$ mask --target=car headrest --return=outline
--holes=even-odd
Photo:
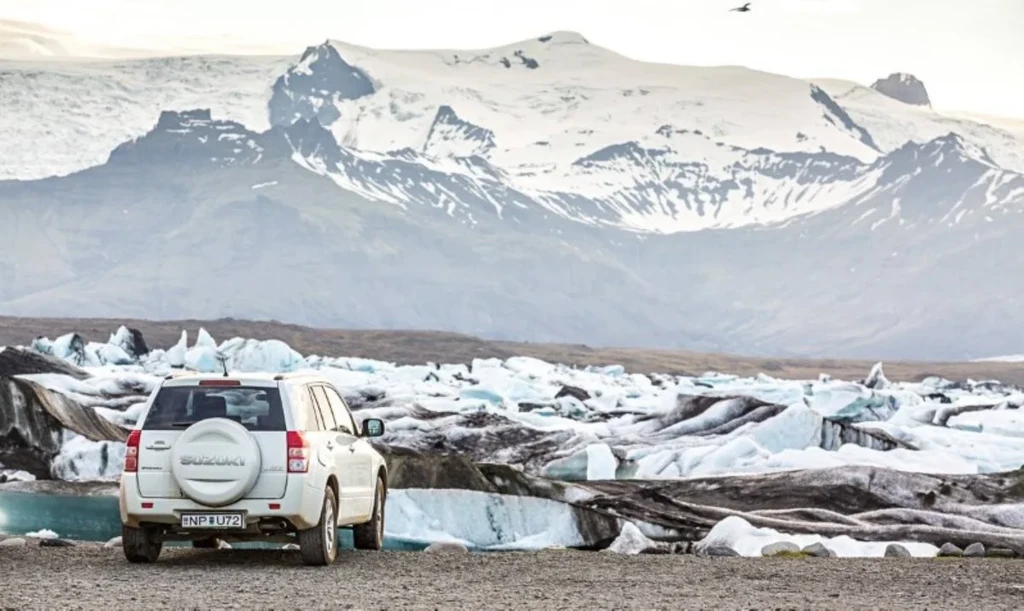
[[[199,402],[196,409],[196,415],[203,418],[227,417],[227,408],[226,399],[221,396],[204,396]]]

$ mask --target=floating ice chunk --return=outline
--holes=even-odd
[[[164,358],[169,366],[173,368],[180,368],[184,367],[186,363],[187,347],[187,331],[183,330],[179,340],[174,346],[167,351]]]
[[[706,548],[716,546],[726,546],[738,552],[741,556],[754,557],[761,555],[761,550],[764,546],[781,541],[791,542],[802,548],[815,543],[820,543],[841,557],[882,557],[887,546],[892,543],[897,543],[903,546],[915,557],[934,557],[938,551],[937,547],[926,543],[893,541],[871,542],[856,541],[847,536],[828,538],[813,534],[804,534],[794,535],[781,533],[773,529],[755,527],[741,517],[729,516],[720,521],[710,530],[705,538],[695,544],[696,548]]]
[[[964,430],[974,430],[1000,436],[1024,438],[1024,411],[1019,409],[1013,410],[1000,409],[975,412],[968,412],[951,417],[948,421],[947,425]]]
[[[474,374],[478,374],[481,370],[497,368],[501,368],[505,365],[502,360],[497,358],[489,358],[485,359],[475,358],[471,361],[471,372]]]
[[[132,347],[134,342],[131,332],[126,325],[121,325],[115,332],[110,335],[107,343],[119,347],[127,353],[129,353]]]
[[[53,341],[51,348],[53,356],[60,358],[79,366],[87,364],[86,347],[83,339],[78,333],[69,333],[59,337]]]
[[[465,490],[404,489],[390,491],[388,497],[388,515],[384,528],[387,536],[425,544],[437,541],[449,541],[461,543],[471,549],[541,549],[555,545],[570,547],[586,543],[578,528],[570,505],[542,498],[513,496]]]
[[[592,443],[567,456],[554,460],[547,464],[542,471],[543,476],[550,478],[568,481],[606,480],[615,479],[618,468],[618,461],[607,444],[603,443]]]
[[[222,370],[220,355],[217,344],[210,334],[204,328],[200,328],[194,346],[187,351],[185,358],[184,367],[188,369],[200,372],[207,373],[217,372]]]
[[[110,343],[102,344],[98,344],[90,343],[87,347],[88,351],[93,353],[95,357],[86,360],[102,365],[127,365],[132,363],[133,359],[129,353],[122,347]]]
[[[617,377],[625,375],[625,368],[621,365],[616,364],[614,365],[609,365],[601,367],[588,367],[586,371],[592,371],[604,375],[613,377]]]
[[[281,340],[269,340],[263,341],[250,339],[235,338],[223,342],[218,350],[227,357],[227,365],[230,370],[245,372],[267,371],[272,372],[289,372],[306,368],[306,363],[302,356]]]
[[[37,531],[26,533],[25,537],[41,539],[56,539],[60,536],[52,530],[48,529],[42,529]]]
[[[491,390],[478,387],[463,389],[460,393],[461,398],[466,399],[472,399],[485,401],[494,405],[501,405],[503,402],[501,395]]]
[[[205,328],[201,327],[199,329],[194,347],[199,348],[201,347],[217,349],[217,344],[211,335],[207,332]]]
[[[193,347],[187,353],[185,359],[185,368],[199,372],[210,373],[222,371],[221,363],[216,348],[202,347]]]
[[[368,373],[375,373],[381,369],[387,369],[389,365],[393,368],[393,364],[370,359],[350,357],[343,357],[345,358],[331,359],[328,362],[329,366],[345,369],[352,371]]]
[[[606,443],[595,443],[587,446],[586,451],[587,460],[586,475],[586,480],[611,480],[615,478],[618,462],[611,449]]]
[[[773,453],[792,448],[818,447],[821,437],[822,418],[818,414],[800,403],[796,403],[788,407],[778,415],[763,422],[739,429],[736,433],[745,435],[758,446],[768,452]]]
[[[884,389],[889,387],[890,383],[884,374],[882,362],[877,362],[872,368],[864,384],[866,387],[873,389]]]
[[[64,431],[64,437],[60,451],[51,463],[51,474],[54,478],[66,481],[116,481],[120,476],[123,467],[125,448],[124,443],[105,441],[95,442],[69,431]]]
[[[37,337],[30,343],[30,349],[31,349],[42,354],[50,355],[54,355],[53,342],[49,339],[45,337]]]
[[[587,450],[583,450],[562,458],[551,461],[546,465],[542,471],[542,475],[547,478],[564,480],[565,481],[583,481],[587,479],[589,458]]]
[[[36,480],[36,477],[32,474],[23,470],[9,469],[4,468],[0,464],[0,483],[7,482],[16,482],[20,481],[27,482]]]
[[[656,546],[656,543],[643,534],[639,528],[631,522],[625,522],[622,526],[619,536],[613,541],[605,551],[613,553],[628,555],[635,555],[639,554],[645,550]]]
[[[506,368],[524,376],[531,377],[538,379],[546,379],[555,371],[556,366],[540,359],[529,357],[513,357],[506,360],[504,364]]]

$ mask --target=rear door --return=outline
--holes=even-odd
[[[339,513],[347,520],[358,513],[358,477],[349,436],[340,430],[322,385],[316,384],[310,387],[314,403],[325,424],[327,431],[326,442],[332,453],[335,462],[340,491],[339,508]]]
[[[331,386],[325,384],[323,389],[339,424],[339,430],[343,429],[346,442],[353,459],[355,495],[369,503],[370,511],[372,511],[372,503],[376,479],[372,461],[373,449],[366,438],[362,437],[356,422],[343,398],[337,390]]]
[[[273,499],[283,498],[287,481],[286,462],[286,428],[279,390],[275,382],[258,380],[245,382],[228,379],[212,379],[197,381],[169,381],[157,391],[141,425],[141,430],[137,482],[140,496],[150,498],[185,498],[171,472],[171,448],[182,432],[193,423],[212,417],[223,417],[240,423],[253,435],[259,445],[261,456],[261,472],[253,488],[246,494],[246,498]],[[206,411],[196,408],[212,404],[224,406],[223,413]]]

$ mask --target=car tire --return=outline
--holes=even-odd
[[[138,528],[122,525],[122,544],[124,555],[129,562],[136,563],[152,563],[156,562],[161,552],[163,543],[154,529],[145,527]]]
[[[337,556],[337,502],[332,490],[328,489],[325,494],[320,519],[316,526],[298,532],[298,542],[303,563],[307,565],[324,566],[333,563]]]
[[[375,490],[374,505],[370,521],[353,526],[353,532],[354,548],[362,550],[381,550],[383,546],[384,530],[384,521],[386,501],[386,486],[382,477],[378,476]]]

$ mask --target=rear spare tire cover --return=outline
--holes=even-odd
[[[174,444],[171,451],[171,471],[175,481],[187,497],[201,504],[209,506],[221,506],[230,504],[243,497],[255,484],[261,470],[261,455],[257,441],[243,425],[225,418],[209,418],[196,423],[185,430]]]

